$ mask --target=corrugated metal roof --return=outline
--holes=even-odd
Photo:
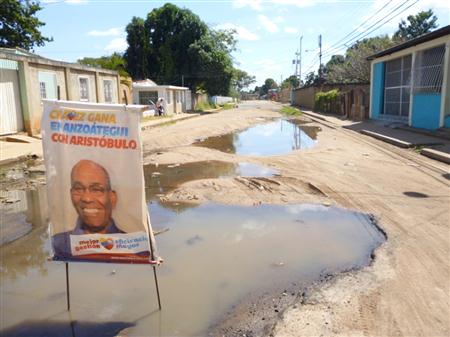
[[[419,37],[398,45],[382,51],[367,57],[367,60],[371,60],[403,50],[417,45],[425,42],[433,40],[446,35],[450,35],[450,25],[444,27],[423,35]]]

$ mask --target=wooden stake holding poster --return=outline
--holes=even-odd
[[[158,264],[160,260],[156,254],[156,247],[148,213],[145,197],[140,130],[140,117],[142,106],[129,106],[114,104],[100,104],[66,101],[44,100],[44,112],[42,122],[42,132],[49,207],[50,231],[53,253],[53,260],[62,261]]]

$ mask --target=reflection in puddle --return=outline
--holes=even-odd
[[[269,156],[286,154],[293,150],[312,148],[316,144],[317,134],[320,130],[320,127],[300,125],[300,123],[289,120],[279,120],[269,123],[255,126],[238,133],[231,133],[221,136],[209,137],[194,144],[196,145],[216,149],[223,152],[234,153],[240,155]]]
[[[47,225],[47,205],[46,190],[45,186],[40,186],[36,190],[18,191],[0,191],[0,197],[1,201],[0,206],[1,217],[0,228],[1,233],[0,240],[0,245],[2,245],[12,241],[24,235],[32,230],[32,223],[38,226]]]
[[[119,332],[128,327],[132,326],[132,324],[124,322],[108,322],[104,323],[82,322],[77,321],[69,322],[53,321],[41,322],[37,321],[35,322],[25,322],[16,326],[7,329],[1,332],[3,337],[21,337],[25,336],[42,337],[59,337],[63,336],[78,337],[115,337]]]
[[[146,185],[146,197],[148,201],[157,200],[158,195],[166,194],[174,190],[184,183],[191,181],[202,179],[211,179],[240,176],[245,177],[270,177],[278,174],[278,171],[264,166],[250,163],[234,163],[219,161],[204,161],[174,165],[148,165],[144,166],[144,173]],[[164,206],[180,209],[184,205],[174,205],[169,203]]]
[[[269,286],[297,281],[306,282],[314,280],[324,271],[334,272],[368,264],[372,250],[383,242],[384,238],[365,215],[336,208],[317,205],[262,206],[248,207],[207,204],[177,214],[152,202],[150,209],[154,228],[171,227],[169,231],[157,237],[158,248],[165,260],[158,273],[163,307],[163,312],[153,312],[157,307],[152,268],[145,266],[130,265],[70,263],[72,309],[70,315],[65,310],[65,281],[64,264],[45,260],[49,250],[46,227],[37,221],[33,230],[27,235],[0,248],[2,287],[2,329],[13,332],[34,322],[51,327],[55,321],[66,323],[75,320],[107,330],[108,322],[128,322],[127,336],[191,336],[204,335],[207,328],[222,317],[229,308],[252,291],[263,290]]]

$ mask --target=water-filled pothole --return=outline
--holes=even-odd
[[[158,248],[165,260],[158,273],[162,299],[163,311],[158,312],[151,268],[146,266],[103,264],[70,264],[71,298],[71,318],[84,323],[130,322],[128,335],[189,336],[204,335],[209,326],[222,318],[232,305],[253,292],[294,281],[304,283],[311,282],[326,271],[332,273],[359,267],[369,263],[372,251],[383,242],[384,238],[367,215],[337,208],[317,205],[292,205],[284,206],[264,205],[249,207],[206,204],[178,214],[152,202],[149,206],[154,229],[169,227],[169,231],[157,237]],[[44,323],[59,322],[70,324],[65,308],[64,264],[45,260],[49,250],[46,226],[39,225],[27,235],[1,248],[2,305],[3,329],[29,321]]]
[[[180,164],[154,165],[151,164],[144,166],[144,173],[146,185],[146,194],[147,200],[155,200],[160,195],[166,194],[177,188],[184,183],[191,181],[202,179],[211,179],[240,176],[245,177],[271,177],[280,173],[277,170],[264,166],[251,163],[234,163],[219,161],[202,161]]]
[[[231,133],[220,136],[209,137],[195,143],[194,145],[211,148],[224,152],[242,155],[263,156],[282,155],[290,152],[293,150],[308,149],[314,146],[317,141],[317,133],[321,130],[320,127],[303,125],[300,123],[290,120],[279,120],[251,127],[241,132]]]

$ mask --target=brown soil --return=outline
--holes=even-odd
[[[345,273],[315,287],[307,297],[296,298],[291,308],[277,315],[278,322],[269,329],[265,328],[264,333],[277,336],[330,335],[355,336],[448,336],[450,332],[450,281],[449,193],[448,166],[421,156],[413,151],[401,149],[343,128],[338,123],[302,117],[302,121],[321,126],[317,146],[308,150],[294,151],[287,155],[268,157],[245,157],[193,145],[196,140],[240,130],[279,116],[279,105],[267,102],[244,103],[240,108],[204,116],[149,130],[142,135],[145,146],[145,162],[163,164],[191,162],[205,160],[218,160],[232,162],[249,162],[269,166],[279,171],[281,175],[266,179],[236,178],[204,179],[186,183],[163,197],[170,202],[200,202],[211,201],[230,204],[285,203],[316,202],[336,205],[374,214],[387,235],[389,240],[376,252],[376,258],[372,265],[361,271]],[[226,335],[245,334],[247,330],[227,329],[225,323],[218,332]],[[237,308],[229,324],[248,317],[238,313],[246,306]]]

